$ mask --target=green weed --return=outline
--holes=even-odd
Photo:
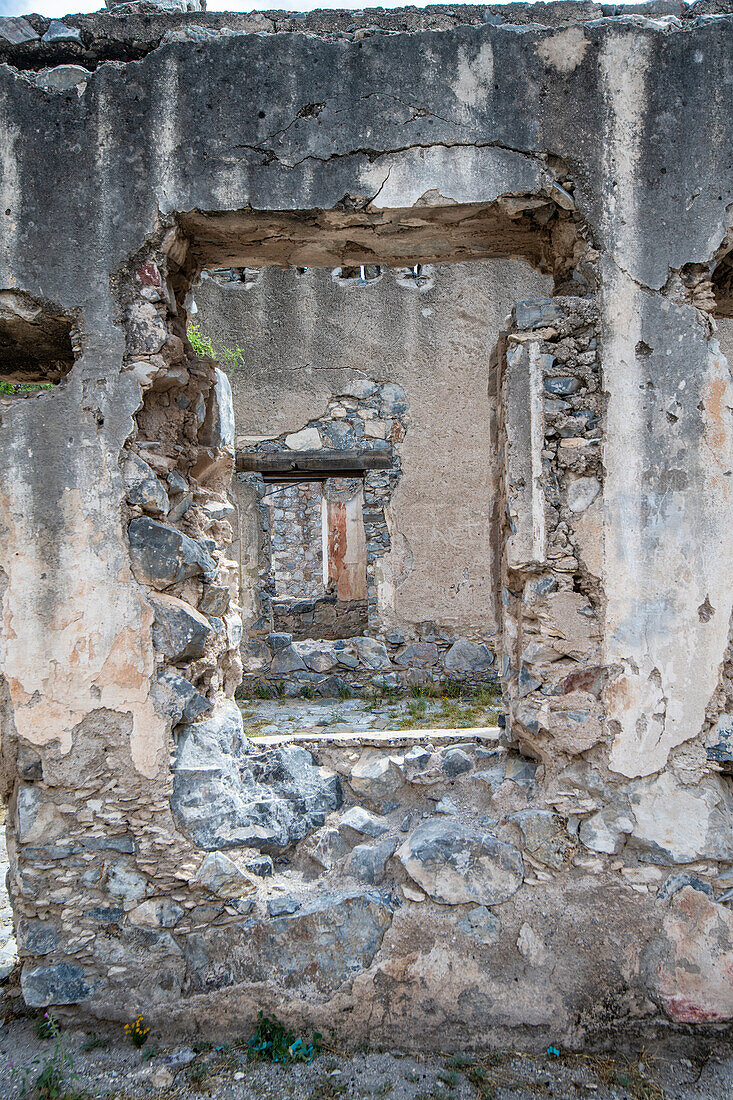
[[[187,336],[195,354],[200,357],[206,357],[214,359],[228,372],[242,369],[245,365],[245,358],[244,351],[238,345],[232,349],[223,344],[215,347],[210,337],[202,333],[200,324],[190,324],[187,330]]]
[[[54,1040],[53,1053],[47,1058],[35,1058],[25,1065],[17,1068],[11,1065],[11,1079],[21,1078],[21,1088],[20,1097],[36,1100],[74,1100],[70,1090],[79,1076],[74,1069],[73,1055],[65,1049],[58,1022],[49,1013],[45,1013],[43,1019],[46,1023],[47,1035],[43,1036]]]
[[[407,711],[413,719],[422,719],[425,715],[427,707],[426,699],[422,698],[417,700],[411,700],[407,702]]]
[[[320,1033],[315,1033],[310,1043],[306,1044],[301,1038],[296,1038],[293,1031],[285,1028],[284,1024],[276,1018],[266,1017],[260,1010],[254,1033],[247,1044],[247,1060],[252,1061],[264,1061],[285,1064],[300,1062],[310,1063],[319,1051],[322,1040]]]
[[[110,1043],[110,1038],[99,1036],[93,1032],[86,1037],[81,1049],[85,1052],[89,1052],[95,1049],[106,1049]]]
[[[0,394],[15,396],[19,395],[36,393],[53,387],[55,383],[16,383],[0,380]]]

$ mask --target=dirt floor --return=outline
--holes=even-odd
[[[59,1067],[58,1092],[43,1094],[44,1100],[136,1100],[152,1096],[165,1100],[347,1100],[530,1100],[539,1098],[613,1100],[726,1100],[733,1095],[733,1043],[725,1038],[677,1038],[649,1046],[643,1051],[584,1056],[555,1050],[538,1054],[493,1050],[479,1055],[450,1054],[426,1058],[380,1051],[347,1054],[327,1047],[317,1053],[310,1064],[275,1065],[247,1060],[247,1037],[236,1043],[172,1045],[157,1041],[154,1025],[141,1050],[135,1048],[121,1026],[84,1032],[71,1024],[59,1024],[57,1035],[38,1037],[48,1026],[42,1012],[26,1013],[19,995],[16,971],[0,989],[0,1096],[5,1100],[38,1097],[37,1078],[49,1067]]]

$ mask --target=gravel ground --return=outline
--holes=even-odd
[[[431,729],[458,729],[495,727],[500,707],[467,697],[463,699],[396,699],[392,700],[336,699],[292,700],[288,699],[260,700],[254,699],[240,700],[245,730],[250,737],[267,737],[287,735],[365,733],[376,731],[424,730],[426,737]]]
[[[157,1044],[154,1029],[142,1051],[134,1049],[120,1027],[93,1033],[62,1025],[60,1033],[64,1051],[71,1056],[77,1077],[69,1082],[68,1100],[138,1100],[152,1096],[165,1100],[360,1100],[526,1100],[539,1097],[572,1100],[590,1097],[600,1100],[721,1100],[733,1096],[733,1044],[718,1040],[677,1039],[638,1053],[591,1055],[565,1054],[555,1055],[495,1051],[480,1055],[457,1054],[429,1057],[374,1051],[349,1055],[326,1048],[308,1065],[282,1066],[247,1062],[244,1042],[218,1046]],[[16,973],[0,989],[0,1096],[5,1100],[19,1100],[22,1094],[22,1067],[32,1065],[29,1086],[54,1052],[55,1039],[38,1039],[37,1026],[42,1016],[23,1015]]]

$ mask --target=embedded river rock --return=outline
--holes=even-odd
[[[304,1033],[316,1028],[338,1042],[439,1050],[553,1044],[576,1049],[681,1029],[709,1036],[733,1019],[730,985],[733,896],[732,442],[733,260],[730,88],[733,5],[727,0],[611,8],[591,2],[308,13],[211,13],[144,3],[83,16],[0,18],[0,758],[14,943],[1,905],[0,976],[18,959],[24,1000],[86,1028],[143,1015],[179,1037],[219,1040],[248,1033],[260,1009]]]

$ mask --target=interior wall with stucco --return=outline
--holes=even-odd
[[[196,289],[197,321],[217,347],[242,348],[245,365],[231,373],[238,446],[244,448],[263,438],[296,431],[323,414],[330,399],[356,378],[401,385],[407,397],[409,427],[401,448],[402,474],[391,508],[391,551],[382,563],[382,601],[398,626],[430,621],[466,634],[494,632],[489,524],[497,477],[491,466],[488,390],[489,356],[515,300],[549,295],[552,281],[520,261],[501,261],[437,265],[423,270],[421,280],[410,279],[403,269],[383,268],[381,276],[363,286],[340,280],[330,269],[263,268],[252,282],[223,284],[205,277]]]

